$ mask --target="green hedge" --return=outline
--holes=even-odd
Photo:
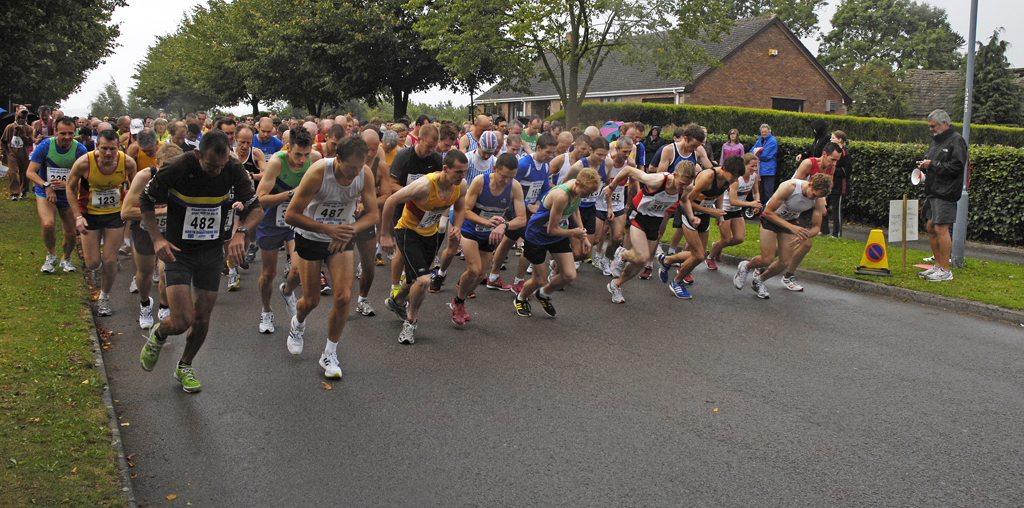
[[[593,103],[583,103],[580,120],[583,125],[602,125],[606,120],[640,121],[649,126],[683,125],[694,122],[704,126],[712,133],[726,133],[733,128],[755,137],[759,132],[760,125],[766,123],[770,125],[776,137],[806,137],[811,135],[810,123],[823,115],[757,109],[711,106],[673,105],[634,103]],[[930,137],[926,122],[830,115],[825,117],[831,130],[844,130],[851,140],[912,143],[929,143]],[[995,126],[971,125],[971,145],[1001,145],[1024,148],[1024,129]],[[560,111],[550,118],[564,120],[564,111]],[[954,124],[961,133],[961,124]]]
[[[971,168],[968,215],[968,240],[1024,246],[1024,180],[1021,176],[1021,170],[1024,166],[1024,149],[987,146],[972,146],[970,150]],[[854,168],[843,210],[845,221],[888,229],[889,200],[901,199],[904,193],[910,199],[924,200],[924,186],[914,186],[909,180],[915,161],[921,160],[927,150],[927,144],[863,142],[851,142],[850,150],[853,158]],[[778,142],[778,164],[777,175],[788,177],[796,171],[796,155],[808,149],[812,141],[808,138],[779,137]],[[726,140],[726,135],[710,135],[709,140],[716,155]],[[756,140],[754,136],[742,136],[740,140],[748,151]],[[922,219],[918,232],[924,236],[924,223]]]

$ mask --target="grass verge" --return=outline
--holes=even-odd
[[[89,336],[90,315],[87,286],[81,274],[81,263],[76,263],[79,273],[65,274],[58,268],[54,275],[43,275],[39,269],[45,257],[34,201],[11,202],[4,191],[0,207],[0,390],[0,406],[4,415],[0,420],[0,506],[124,506],[115,452],[111,444],[108,413],[101,399],[103,380],[94,365]]]
[[[907,249],[907,270],[902,270],[902,250],[898,245],[886,244],[886,250],[892,277],[882,277],[855,275],[854,271],[860,262],[865,246],[865,242],[821,236],[815,238],[812,248],[800,265],[801,269],[822,272],[940,295],[980,302],[1014,310],[1024,310],[1024,299],[1020,298],[1024,271],[1023,265],[966,258],[964,269],[954,269],[954,280],[945,282],[930,282],[922,279],[916,275],[922,269],[913,267],[926,257],[931,256],[931,252]],[[759,226],[755,223],[746,223],[746,240],[743,244],[725,249],[724,253],[748,259],[761,253],[758,240]],[[712,225],[709,232],[709,246],[720,237],[717,225]],[[672,237],[672,229],[670,224],[662,240],[666,245]]]

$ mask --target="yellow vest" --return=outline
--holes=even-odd
[[[439,196],[437,181],[442,173],[438,172],[422,176],[430,182],[430,193],[427,199],[421,202],[413,201],[406,202],[404,210],[396,228],[403,228],[411,230],[424,237],[436,235],[438,230],[437,222],[460,197],[461,185],[457,185],[448,199],[443,201]]]

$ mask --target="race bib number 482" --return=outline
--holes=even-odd
[[[221,207],[199,207],[189,206],[186,210],[184,223],[182,233],[182,240],[197,240],[201,241],[216,240],[220,238],[219,226],[221,221]]]

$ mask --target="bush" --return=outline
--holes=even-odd
[[[605,103],[593,102],[583,104],[580,116],[582,124],[599,126],[609,119],[618,120],[640,121],[649,126],[683,125],[693,122],[706,126],[711,133],[725,133],[734,127],[743,133],[755,136],[759,133],[760,124],[768,123],[776,137],[805,137],[811,135],[810,122],[822,115],[755,109],[712,106],[670,105],[635,103]],[[844,130],[851,140],[868,141],[914,143],[929,143],[930,137],[926,122],[830,115],[825,117],[831,130]],[[995,126],[971,126],[971,145],[1001,145],[1024,148],[1024,129]],[[550,119],[564,120],[564,111],[554,114]],[[961,124],[954,124],[961,133]]]

